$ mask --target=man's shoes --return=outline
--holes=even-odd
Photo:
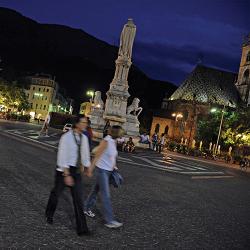
[[[52,225],[53,223],[53,218],[51,217],[46,217],[46,221],[47,223]]]
[[[86,211],[84,211],[84,214],[89,217],[92,218],[96,217],[95,216],[95,213],[94,213],[90,210]]]
[[[123,223],[121,223],[117,221],[113,221],[104,225],[107,227],[113,229],[119,228],[123,226]]]
[[[91,236],[92,234],[92,232],[88,230],[87,231],[77,232],[77,235],[80,236]]]

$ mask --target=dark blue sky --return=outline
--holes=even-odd
[[[137,33],[133,53],[133,61],[150,77],[157,79],[170,81],[179,84],[201,59],[203,65],[205,65],[231,71],[237,72],[241,54],[241,45],[243,36],[250,32],[250,0],[162,0],[49,0],[1,0],[0,6],[14,9],[35,20],[42,23],[50,23],[63,24],[76,28],[80,28],[92,35],[109,43],[118,45],[119,36],[123,25],[129,17],[132,17],[137,27]]]

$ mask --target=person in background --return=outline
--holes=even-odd
[[[83,212],[82,190],[81,173],[85,172],[88,173],[90,165],[90,153],[89,149],[88,140],[86,136],[82,134],[87,125],[87,119],[82,115],[78,115],[75,119],[73,123],[73,129],[62,135],[59,142],[57,158],[57,166],[55,174],[55,183],[53,188],[51,191],[46,210],[45,214],[47,223],[53,224],[53,217],[57,206],[58,200],[65,187],[69,187],[71,191],[76,219],[77,233],[79,236],[84,235],[88,235],[89,231],[87,225],[85,216]]]
[[[93,134],[91,126],[91,122],[88,116],[87,119],[87,126],[85,130],[84,128],[83,134],[87,136],[89,142],[89,146],[91,149],[92,142]]]
[[[124,136],[120,136],[116,141],[117,141],[117,149],[120,151],[124,151],[125,143],[126,145],[125,141],[125,137]]]
[[[41,130],[39,134],[39,138],[41,135],[41,134],[45,132],[45,137],[49,137],[48,132],[50,122],[51,118],[51,113],[49,112],[46,117],[43,125]]]
[[[98,192],[100,192],[101,199],[103,208],[103,215],[106,222],[105,226],[109,228],[120,228],[123,224],[115,220],[114,217],[113,212],[110,195],[110,187],[109,182],[110,176],[113,170],[118,168],[116,166],[118,152],[115,140],[120,137],[121,130],[121,126],[112,126],[109,130],[109,134],[101,141],[98,147],[94,158],[91,164],[90,170],[87,174],[90,178],[94,170],[96,167],[96,181],[94,186],[84,205],[84,213],[91,218],[95,217],[95,215],[92,211],[92,208],[95,206]]]
[[[125,147],[125,151],[130,152],[134,152],[135,150],[135,145],[133,141],[132,137],[129,137],[129,139],[126,144]]]
[[[158,138],[158,133],[155,132],[152,137],[152,150],[157,150]]]
[[[104,138],[108,135],[108,131],[111,126],[110,125],[110,121],[108,120],[105,125],[103,131],[103,138]]]
[[[149,144],[149,135],[145,134],[147,133],[142,133],[144,134],[140,135],[140,141],[139,142],[143,144]]]
[[[158,148],[158,152],[161,153],[165,144],[165,135],[163,132],[159,141]]]

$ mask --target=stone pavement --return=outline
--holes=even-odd
[[[120,189],[112,189],[112,199],[116,217],[124,222],[124,227],[118,231],[106,229],[103,225],[101,214],[101,203],[97,202],[97,218],[93,220],[88,219],[89,226],[95,235],[88,237],[79,237],[75,235],[74,226],[73,211],[68,189],[61,198],[55,217],[55,224],[51,226],[46,224],[43,216],[50,189],[53,184],[53,176],[56,158],[56,153],[4,136],[0,134],[0,226],[0,249],[18,249],[22,248],[31,249],[179,249],[248,249],[250,243],[249,239],[250,217],[249,213],[250,201],[250,184],[248,176],[235,174],[233,178],[211,179],[191,179],[189,175],[181,175],[156,169],[142,165],[130,164],[128,158],[137,163],[130,155],[121,155],[119,163],[120,171],[126,181]],[[90,190],[93,179],[84,178],[84,184],[85,196]],[[151,160],[157,164],[152,155]]]

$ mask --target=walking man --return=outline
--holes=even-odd
[[[85,170],[88,174],[88,168],[90,165],[90,156],[88,140],[86,136],[82,134],[83,130],[86,129],[87,123],[87,119],[82,115],[78,115],[75,119],[73,123],[73,129],[62,135],[59,143],[57,159],[57,166],[55,176],[55,182],[54,187],[51,191],[46,210],[46,219],[49,224],[53,224],[53,219],[54,213],[57,207],[58,199],[65,187],[70,187],[74,207],[76,222],[76,228],[78,236],[89,234],[85,216],[83,210],[81,175]]]

